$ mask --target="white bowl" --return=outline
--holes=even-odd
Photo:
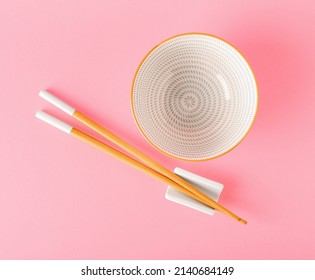
[[[256,80],[250,67],[242,55],[228,43],[212,35],[193,33],[173,37],[162,42],[150,51],[138,67],[132,86],[131,100],[134,117],[141,132],[144,136],[154,147],[170,156],[185,160],[206,160],[220,156],[234,148],[247,134],[254,120],[256,114],[258,97]]]

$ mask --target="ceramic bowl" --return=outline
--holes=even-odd
[[[256,81],[253,73],[248,63],[238,50],[225,41],[212,35],[192,33],[176,36],[164,41],[151,50],[145,57],[136,71],[132,87],[131,98],[132,108],[135,120],[142,134],[157,149],[168,155],[179,159],[195,161],[211,159],[222,155],[231,150],[245,137],[253,123],[257,109],[258,94]]]

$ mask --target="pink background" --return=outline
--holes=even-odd
[[[0,150],[0,259],[315,259],[315,174],[314,170],[315,116],[315,8],[314,1],[165,1],[99,1],[0,0],[0,105],[1,127]],[[130,90],[134,73],[140,61],[151,48],[161,41],[174,35],[193,31],[213,34],[225,39],[237,47],[249,61],[256,75],[260,92],[260,102],[256,121],[250,133],[238,147],[223,157],[209,161],[197,163],[179,161],[160,154],[143,139],[134,122],[130,106]],[[36,110],[43,109],[72,124],[76,122],[37,96],[42,87],[50,90],[171,169],[177,166],[225,184],[220,202],[249,221],[247,227],[218,212],[212,217],[165,200],[164,195],[166,188],[163,184],[67,135],[41,122],[34,117]]]

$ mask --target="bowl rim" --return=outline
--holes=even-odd
[[[200,162],[209,160],[217,158],[222,156],[233,150],[237,146],[242,142],[252,128],[254,122],[257,116],[259,98],[259,94],[257,80],[253,70],[247,60],[244,56],[235,46],[223,39],[215,35],[207,33],[197,32],[190,32],[188,33],[184,33],[175,35],[168,38],[162,41],[153,47],[144,57],[139,64],[133,77],[130,98],[130,100],[133,117],[138,129],[147,142],[156,149],[163,154],[170,157],[178,160],[182,160],[192,162]],[[178,37],[190,36],[188,35],[197,35],[210,37],[215,38],[227,44],[235,50],[244,60],[248,66],[251,73],[255,81],[256,97],[255,112],[252,120],[247,130],[239,141],[234,144],[231,148],[225,151],[212,157],[205,158],[191,159],[192,158],[179,157],[168,153],[157,146],[150,140],[144,132],[139,123],[136,116],[135,112],[133,99],[134,95],[134,87],[137,76],[140,69],[143,64],[151,53],[160,46],[165,43]]]

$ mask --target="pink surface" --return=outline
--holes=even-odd
[[[0,160],[0,259],[315,259],[315,178],[314,174],[315,142],[315,84],[314,80],[315,66],[315,6],[313,1],[53,1],[6,1],[0,0],[0,111],[1,117]],[[253,129],[242,143],[227,155],[211,161],[196,163],[179,161],[166,157],[147,144],[138,131],[132,117],[129,94],[134,73],[140,61],[153,46],[170,36],[193,31],[213,34],[223,38],[235,45],[249,61],[256,75],[260,92],[259,110]],[[220,199],[221,203],[249,221],[247,227],[218,212],[212,217],[164,200],[166,186],[34,118],[35,111],[41,108],[74,125],[75,121],[39,98],[38,91],[46,87],[171,169],[178,166],[224,184],[225,188]]]

